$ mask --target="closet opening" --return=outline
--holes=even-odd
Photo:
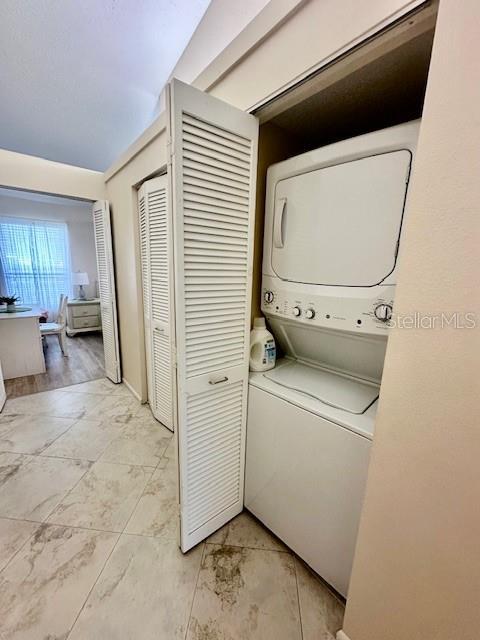
[[[250,361],[246,448],[244,505],[343,597],[347,597],[375,425],[388,336],[394,322],[397,262],[415,154],[432,49],[437,3],[428,4],[254,112],[260,122],[257,180],[252,318],[264,316],[277,346],[277,360],[270,357],[272,337],[263,338],[262,357]]]

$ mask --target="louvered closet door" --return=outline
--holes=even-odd
[[[172,352],[174,330],[173,308],[171,303],[172,257],[172,243],[171,222],[168,207],[167,175],[144,182],[139,193],[139,214],[145,323],[149,401],[154,416],[172,431],[174,427],[174,402],[175,384]]]
[[[244,469],[250,316],[252,253],[258,124],[255,118],[174,79],[170,87],[170,131],[172,155],[174,234],[178,404],[178,440],[181,514],[181,548],[186,551],[238,514],[243,507]]]
[[[150,302],[150,286],[149,267],[148,242],[148,218],[146,210],[145,193],[145,186],[142,185],[138,193],[138,206],[139,228],[141,267],[143,302],[144,320],[145,347],[146,358],[148,397],[149,402],[152,406],[153,390],[152,380],[151,341]]]
[[[109,205],[107,201],[96,201],[93,206],[93,216],[97,263],[100,302],[106,375],[114,382],[121,382],[120,356],[119,349],[114,268],[112,242]]]

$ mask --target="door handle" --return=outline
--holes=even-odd
[[[274,241],[274,248],[284,248],[283,227],[283,220],[287,202],[287,198],[280,198],[276,203],[275,207],[274,218],[274,227],[273,231]]]
[[[165,334],[165,328],[161,327],[158,327],[158,326],[154,328],[154,331],[158,333]]]
[[[222,376],[224,377],[216,378],[212,378],[209,380],[209,384],[211,385],[215,385],[221,383],[227,382],[228,380],[228,376]]]

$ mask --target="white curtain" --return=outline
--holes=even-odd
[[[67,223],[18,218],[0,217],[0,261],[2,273],[2,295],[19,296],[22,305],[37,305],[48,311],[50,321],[55,320],[58,307],[60,294],[71,295],[71,266]]]

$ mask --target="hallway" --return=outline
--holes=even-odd
[[[125,387],[102,379],[56,390],[8,400],[0,419],[0,633],[2,640],[52,639],[87,640],[174,640],[333,640],[342,623],[343,604],[279,541],[246,512],[184,556],[177,547],[176,470],[172,434],[152,418],[149,409],[133,398]]]

